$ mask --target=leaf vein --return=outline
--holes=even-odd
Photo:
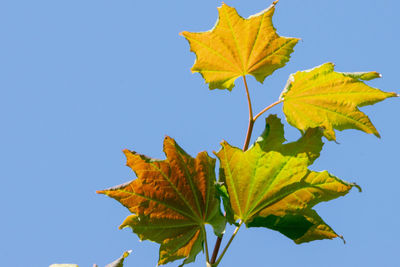
[[[197,221],[198,220],[188,213],[167,203],[154,198],[152,198],[142,194],[140,194],[134,191],[128,191],[121,189],[120,190],[120,191],[125,193],[141,197],[147,200],[155,202],[164,206],[167,208],[177,212],[178,213],[187,217],[193,219],[193,221]],[[132,185],[131,186],[132,188]]]

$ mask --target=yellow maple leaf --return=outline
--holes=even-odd
[[[208,84],[210,89],[226,89],[231,90],[234,86],[234,82],[237,78],[248,74],[252,75],[261,83],[277,69],[283,67],[289,60],[294,47],[300,39],[294,38],[280,37],[273,26],[272,19],[275,9],[275,4],[279,1],[275,1],[270,7],[263,11],[246,19],[237,14],[236,9],[224,4],[218,8],[219,14],[219,18],[215,26],[211,31],[195,33],[185,31],[181,33],[188,41],[192,51],[196,54],[197,58],[192,68],[192,72],[199,72]]]
[[[280,97],[284,104],[283,110],[289,123],[303,132],[310,128],[320,127],[324,128],[324,135],[329,140],[335,140],[335,134],[334,129],[340,130],[349,129],[357,129],[374,135],[380,137],[379,133],[366,115],[357,108],[376,103],[390,97],[394,97],[399,96],[395,93],[389,92],[385,92],[367,85],[361,80],[369,80],[380,77],[380,74],[376,72],[366,72],[344,73],[334,71],[334,64],[330,63],[326,63],[313,69],[305,71],[300,71],[291,75],[285,88]]]

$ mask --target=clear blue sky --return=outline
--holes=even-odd
[[[82,267],[96,263],[102,266],[116,258],[125,250],[132,249],[133,253],[126,260],[126,267],[154,267],[158,256],[158,245],[149,241],[141,242],[127,229],[118,231],[118,227],[129,212],[117,202],[94,192],[133,179],[134,175],[125,165],[122,149],[128,148],[153,157],[163,158],[162,143],[164,135],[171,135],[192,156],[202,150],[218,150],[220,141],[224,139],[237,146],[242,146],[248,118],[244,89],[239,81],[233,91],[209,91],[199,74],[191,74],[190,70],[195,58],[184,38],[177,34],[183,30],[202,31],[210,29],[215,23],[220,1],[180,1],[31,0],[2,0],[0,4],[0,182],[1,186],[0,255],[1,266],[20,267],[41,267],[56,263],[75,263]],[[345,180],[356,182],[363,187],[364,193],[353,191],[345,197],[316,206],[318,211],[328,224],[345,237],[347,244],[343,244],[340,239],[320,241],[298,245],[277,232],[265,229],[241,229],[220,266],[293,266],[308,267],[399,266],[400,168],[399,152],[400,110],[399,99],[390,99],[374,106],[362,108],[369,116],[382,135],[382,139],[354,130],[339,132],[336,138],[340,144],[329,142],[311,169],[327,170]],[[400,2],[396,0],[354,0],[350,1],[306,0],[300,1],[280,0],[273,20],[280,35],[302,38],[286,67],[277,71],[261,85],[249,78],[255,111],[260,110],[277,99],[290,73],[316,66],[326,62],[335,62],[337,71],[380,71],[384,78],[369,82],[372,86],[399,93],[399,55]],[[271,1],[259,0],[248,1],[226,0],[227,4],[235,6],[240,14],[245,17],[258,12],[270,5]],[[286,125],[287,139],[293,140],[299,136],[298,131]],[[262,130],[263,124],[261,119],[255,127],[253,140]],[[204,256],[199,254],[197,262],[188,266],[204,266]],[[271,110],[282,118],[281,105]],[[177,262],[166,266],[178,266]]]

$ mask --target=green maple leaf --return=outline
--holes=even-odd
[[[224,171],[224,181],[229,193],[231,207],[235,215],[235,219],[240,219],[249,227],[266,227],[280,232],[298,243],[306,242],[321,239],[331,239],[339,236],[318,215],[311,207],[322,201],[328,201],[347,194],[355,184],[345,182],[325,171],[321,172],[312,171],[307,168],[319,155],[322,145],[322,132],[318,129],[310,129],[296,142],[284,144],[283,127],[279,119],[271,115],[267,120],[267,127],[263,134],[250,149],[244,152],[238,148],[230,146],[227,142],[222,142],[222,149],[216,154]]]
[[[255,77],[257,81],[262,82],[277,69],[283,67],[289,60],[294,47],[300,39],[294,38],[281,37],[277,34],[272,22],[272,17],[274,13],[276,1],[267,9],[257,14],[245,19],[238,15],[237,10],[225,4],[218,8],[219,14],[219,18],[215,26],[211,31],[195,33],[185,31],[181,33],[188,41],[192,51],[196,54],[197,58],[192,68],[192,72],[199,72],[208,84],[210,89],[226,89],[231,90],[234,86],[234,82],[238,77],[250,74]]]
[[[388,93],[371,87],[365,84],[362,80],[370,80],[380,77],[380,73],[374,72],[344,73],[334,71],[334,65],[331,63],[327,63],[313,69],[306,71],[300,71],[291,75],[285,88],[280,97],[283,101],[283,110],[289,123],[303,132],[310,128],[320,127],[324,128],[324,135],[329,140],[336,140],[334,129],[340,130],[349,129],[357,129],[380,137],[378,132],[368,117],[357,108],[376,103],[390,97],[394,97],[399,96],[395,93]]]
[[[215,159],[210,158],[206,152],[199,153],[196,158],[191,158],[171,137],[166,137],[164,141],[164,151],[167,157],[165,160],[155,160],[128,150],[124,150],[127,160],[127,164],[137,174],[137,179],[125,184],[98,192],[114,198],[130,210],[134,214],[127,217],[119,228],[129,227],[143,240],[147,239],[161,244],[158,264],[164,264],[178,259],[185,258],[182,265],[193,261],[198,253],[202,250],[205,234],[204,225],[208,223],[212,225],[216,234],[221,234],[225,226],[225,219],[220,210],[220,200],[216,197],[215,186]]]

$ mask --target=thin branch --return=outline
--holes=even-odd
[[[243,151],[246,151],[248,148],[250,141],[254,124],[255,120],[253,117],[252,105],[251,102],[250,95],[247,83],[245,76],[243,76],[243,79],[246,91],[247,98],[248,102],[249,114],[249,122],[247,131],[245,141],[243,148]]]
[[[216,262],[214,266],[218,266],[218,265],[222,259],[227,250],[235,237],[241,226],[243,222],[241,221],[240,221],[238,226],[236,228],[228,242],[221,254]]]
[[[223,235],[223,234],[217,238],[214,248],[210,263],[213,264],[214,264],[217,258],[218,252],[222,241]]]
[[[251,137],[254,124],[254,120],[252,119],[250,120],[249,121],[248,128],[245,141],[243,148],[243,151],[246,151],[248,148],[250,141]]]
[[[272,104],[265,108],[254,117],[254,121],[260,116],[267,111],[273,107],[279,104],[285,100],[282,99],[280,100],[279,100],[273,103]]]

